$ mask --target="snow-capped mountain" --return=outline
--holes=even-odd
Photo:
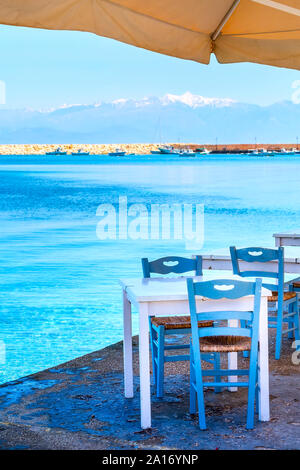
[[[110,102],[98,102],[94,104],[66,104],[54,109],[42,110],[34,110],[30,109],[16,110],[0,108],[0,143],[87,143],[176,142],[214,143],[217,136],[219,143],[252,143],[256,137],[258,142],[293,142],[299,134],[300,114],[300,105],[289,102],[282,102],[267,107],[236,102],[229,98],[216,98],[197,95],[187,92],[181,95],[167,94],[162,97],[147,97],[138,100],[121,98]]]
[[[211,106],[220,107],[231,106],[235,101],[231,99],[227,98],[209,98],[198,95],[194,95],[189,92],[179,95],[167,94],[160,100],[163,105],[168,105],[172,103],[180,103],[184,104],[193,108],[201,107],[210,105]]]
[[[127,99],[122,98],[112,101],[112,104],[119,106],[125,106],[129,104],[136,107],[143,107],[156,104],[160,104],[166,106],[177,103],[185,105],[194,108],[200,107],[207,106],[223,107],[230,106],[236,102],[229,98],[210,98],[199,95],[195,95],[187,91],[183,95],[167,94],[160,98],[154,97],[146,97],[139,100]]]

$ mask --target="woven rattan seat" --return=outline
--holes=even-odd
[[[284,295],[284,301],[286,301],[296,297],[296,293],[294,292],[285,292]],[[272,291],[272,296],[268,297],[268,301],[273,302],[279,301],[278,300],[278,292],[274,291],[273,293]]]
[[[213,336],[209,337],[205,337],[201,338],[200,343],[200,348],[201,352],[228,352],[249,351],[251,348],[251,339],[247,337],[233,336]]]
[[[294,281],[293,283],[293,287],[298,288],[300,288],[300,281]]]
[[[164,326],[165,330],[172,329],[184,329],[191,328],[191,325],[190,316],[171,316],[167,317],[153,317],[151,320],[152,324],[153,324],[158,327],[159,326]],[[209,327],[213,326],[213,322],[211,321],[200,321],[202,322],[198,322],[198,326],[201,327]]]

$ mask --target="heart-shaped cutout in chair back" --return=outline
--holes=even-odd
[[[262,251],[248,251],[248,253],[250,256],[257,257],[261,256],[263,253]]]
[[[173,267],[178,265],[179,263],[179,261],[165,261],[163,262],[164,266],[169,267]]]
[[[215,284],[214,287],[214,289],[221,291],[229,291],[234,289],[236,287],[232,284],[233,285],[227,285]]]

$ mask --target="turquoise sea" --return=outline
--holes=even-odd
[[[81,157],[1,156],[0,164],[0,341],[5,344],[6,358],[0,366],[0,382],[11,380],[63,362],[121,340],[122,332],[121,294],[118,278],[141,276],[140,258],[145,255],[152,258],[165,254],[190,254],[181,240],[99,240],[96,235],[97,216],[96,211],[100,203],[117,204],[119,196],[127,196],[129,205],[134,203],[153,204],[193,203],[204,204],[204,244],[201,253],[228,253],[228,246],[232,244],[239,246],[274,246],[273,232],[300,229],[300,157],[257,157],[213,156],[190,158],[152,156],[110,157],[101,156]],[[289,255],[293,249],[287,249]]]

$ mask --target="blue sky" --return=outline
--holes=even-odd
[[[266,105],[291,98],[293,92],[292,81],[300,79],[299,71],[249,64],[219,65],[215,59],[207,66],[146,51],[88,33],[49,31],[1,26],[0,33],[1,48],[0,53],[0,79],[6,83],[6,106],[15,108],[24,107],[41,108],[78,103],[92,103],[100,101],[108,101],[119,98],[141,98],[145,96],[161,96],[167,93],[181,94],[187,91],[209,97],[227,97],[244,102]]]

